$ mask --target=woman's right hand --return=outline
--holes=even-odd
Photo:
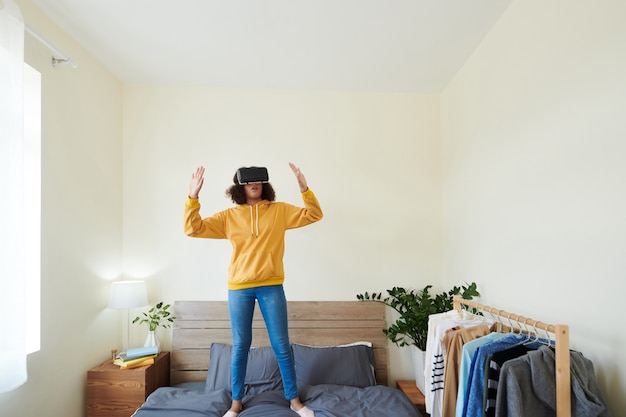
[[[197,199],[200,191],[202,187],[204,179],[204,174],[205,168],[201,166],[196,169],[196,170],[193,174],[189,186],[189,191],[188,196],[193,199]]]

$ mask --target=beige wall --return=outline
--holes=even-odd
[[[201,163],[207,168],[205,184],[200,196],[203,216],[233,206],[224,194],[238,166],[267,165],[278,200],[301,204],[298,185],[287,163],[292,161],[300,166],[321,203],[326,217],[318,224],[287,232],[285,261],[287,298],[291,300],[356,300],[355,295],[368,290],[380,291],[395,285],[417,286],[441,280],[440,230],[441,202],[440,189],[438,97],[433,95],[343,93],[331,92],[225,90],[198,87],[132,86],[124,87],[124,270],[130,277],[147,279],[152,300],[202,299],[227,300],[226,273],[232,248],[227,241],[188,238],[182,232],[182,212],[191,173]],[[394,361],[395,375],[410,377],[410,358],[401,356]]]
[[[626,291],[626,189],[623,182],[626,177],[626,124],[623,113],[626,108],[626,2],[620,1],[515,1],[442,95],[444,263],[444,283],[475,280],[479,283],[485,303],[548,322],[570,324],[572,347],[594,361],[603,392],[608,395],[613,414],[626,409],[626,363],[626,336],[619,323],[622,296]]]
[[[81,65],[75,70],[66,66],[52,67],[50,52],[29,34],[25,36],[25,60],[42,74],[42,207],[41,350],[28,356],[28,383],[11,392],[0,394],[0,416],[53,416],[76,417],[86,415],[86,370],[103,361],[114,347],[121,346],[121,312],[106,309],[109,281],[120,277],[121,266],[122,166],[121,152],[122,128],[122,86],[98,63],[47,19],[28,0],[18,0],[25,22],[36,31]]]

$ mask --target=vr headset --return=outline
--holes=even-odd
[[[237,180],[239,185],[243,185],[251,183],[265,183],[269,182],[269,178],[267,168],[263,167],[251,167],[247,168],[239,168],[237,171]]]

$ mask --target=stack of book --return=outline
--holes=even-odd
[[[117,355],[113,363],[120,366],[120,369],[129,369],[149,365],[154,363],[154,358],[156,358],[158,354],[158,346],[146,346],[148,347],[130,348],[126,352],[122,352]]]

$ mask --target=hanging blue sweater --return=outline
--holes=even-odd
[[[471,367],[471,382],[468,388],[468,395],[464,417],[482,417],[484,408],[483,400],[484,398],[485,365],[489,357],[494,353],[520,343],[527,340],[526,336],[522,336],[514,334],[510,334],[502,338],[479,347],[475,352]]]

